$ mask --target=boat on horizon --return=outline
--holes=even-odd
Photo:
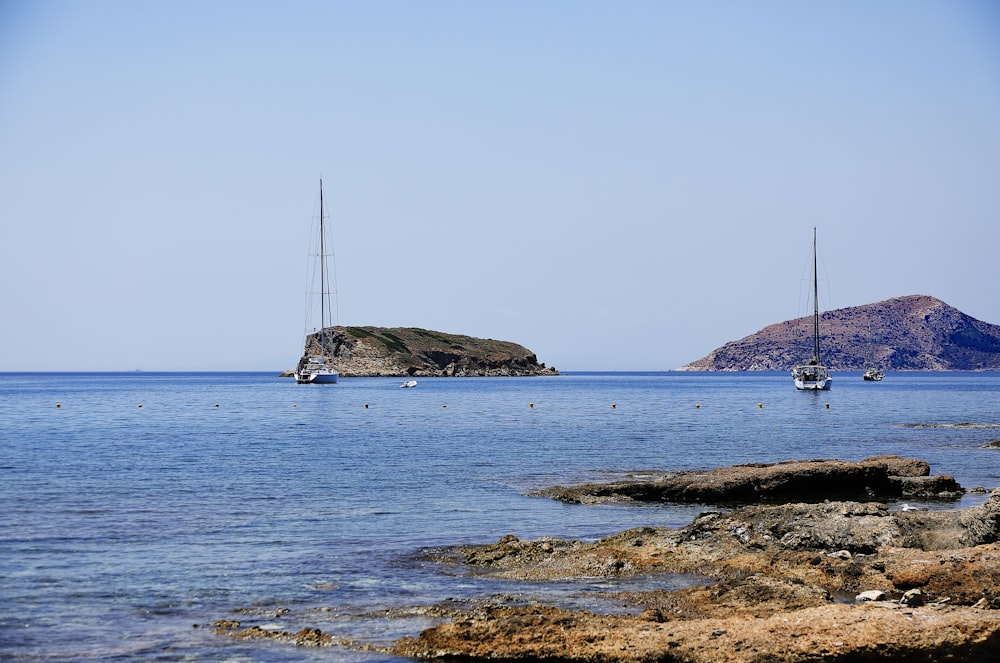
[[[880,381],[884,378],[884,373],[880,370],[876,368],[872,367],[865,370],[862,377],[864,381]]]
[[[327,330],[333,326],[333,311],[331,294],[335,294],[330,286],[330,271],[327,258],[332,254],[332,244],[327,237],[327,218],[324,203],[322,178],[319,184],[319,217],[318,246],[310,272],[311,276],[306,296],[306,329],[303,355],[294,372],[295,381],[300,384],[330,384],[338,382],[339,374],[332,364],[333,354],[327,343]],[[309,331],[310,319],[314,312],[317,297],[319,305],[319,333]],[[318,280],[318,291],[315,289]]]
[[[822,364],[820,352],[819,317],[816,236],[816,230],[814,226],[813,257],[813,301],[814,305],[813,320],[813,358],[806,364],[795,366],[791,371],[796,390],[829,390],[832,385],[832,377],[827,367]]]
[[[869,319],[868,344],[868,350],[866,354],[866,367],[862,377],[864,381],[881,381],[884,377],[884,372],[875,366],[874,357],[874,345],[871,324]]]

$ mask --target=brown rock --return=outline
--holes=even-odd
[[[553,498],[568,503],[588,504],[629,500],[650,501],[689,502],[712,504],[743,503],[763,501],[799,501],[888,499],[901,497],[942,498],[955,498],[961,495],[962,489],[952,476],[929,477],[930,466],[924,461],[893,456],[879,456],[855,462],[832,460],[795,461],[779,463],[738,465],[704,471],[662,472],[643,473],[649,478],[597,484],[586,484],[568,487],[558,486],[537,491],[533,495]]]
[[[552,607],[532,606],[487,610],[463,620],[428,629],[418,637],[400,640],[392,650],[397,655],[417,658],[611,662],[666,661],[752,663],[786,663],[812,661],[992,661],[1000,641],[1000,613],[969,608],[887,607],[883,604],[854,606],[830,604],[761,618],[733,617],[660,622],[637,617],[570,612]]]

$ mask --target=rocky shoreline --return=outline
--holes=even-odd
[[[884,500],[900,496],[899,479],[926,478],[917,484],[948,488],[930,492],[949,500],[964,490],[949,477],[930,477],[926,462],[887,455],[853,463],[827,460],[724,468],[702,473],[670,473],[598,486],[549,489],[538,494],[580,503],[592,499],[634,499],[636,494],[675,501],[648,487],[697,487],[704,503],[707,484],[725,487],[717,501],[731,505],[731,495],[755,494],[755,504],[705,510],[690,525],[677,529],[647,527],[629,530],[592,542],[548,538],[526,541],[508,535],[493,543],[425,551],[419,557],[457,571],[510,579],[542,581],[592,577],[662,578],[666,573],[701,577],[683,589],[607,592],[621,610],[610,614],[524,602],[517,597],[487,597],[473,605],[424,606],[440,623],[379,650],[407,658],[608,662],[667,661],[707,662],[892,661],[997,661],[1000,636],[1000,489],[978,506],[964,509],[889,508]],[[330,638],[315,628],[293,633],[224,621],[216,623],[217,632],[239,638],[269,637],[304,644],[372,648]],[[806,477],[851,477],[855,485],[845,493],[866,495],[865,501],[793,499],[789,486]]]

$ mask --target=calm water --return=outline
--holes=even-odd
[[[18,660],[80,660],[385,661],[388,657],[339,648],[318,650],[277,643],[237,642],[214,634],[207,624],[228,617],[294,631],[306,625],[378,645],[430,625],[423,617],[386,618],[387,609],[499,594],[602,609],[587,591],[611,585],[604,581],[533,585],[491,581],[412,561],[423,548],[494,540],[510,532],[524,539],[546,535],[593,539],[637,525],[683,526],[702,509],[694,506],[583,507],[523,496],[530,490],[551,484],[610,478],[628,470],[705,468],[738,463],[813,458],[855,459],[889,453],[927,459],[934,473],[954,475],[964,487],[1000,485],[1000,450],[981,448],[1000,437],[1000,374],[889,374],[883,383],[864,383],[858,374],[838,374],[830,393],[796,392],[786,374],[574,374],[551,378],[422,379],[416,389],[399,389],[395,379],[345,379],[333,386],[301,386],[269,374],[0,374],[0,658]],[[983,497],[967,496],[959,505],[976,504]]]

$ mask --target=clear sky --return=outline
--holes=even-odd
[[[800,2],[516,0],[450,1],[0,0],[0,370],[280,370],[291,368],[301,352],[308,238],[321,175],[334,224],[340,324],[418,327],[519,342],[560,370],[668,370],[775,322],[805,314],[812,227],[818,227],[822,308],[844,308],[909,294],[930,294],[981,320],[1000,325],[1000,5],[989,0]]]

